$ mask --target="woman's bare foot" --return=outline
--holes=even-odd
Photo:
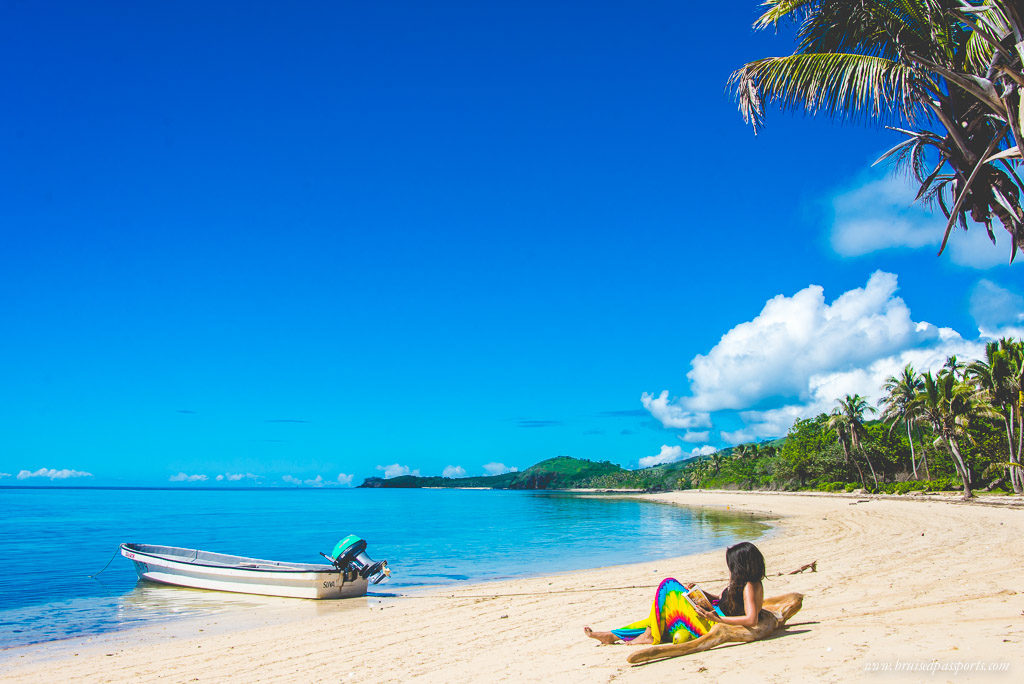
[[[594,632],[589,626],[585,626],[584,629],[585,635],[596,640],[605,645],[610,645],[615,643],[619,639],[612,632]]]

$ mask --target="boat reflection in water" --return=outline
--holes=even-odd
[[[282,619],[334,613],[353,610],[366,610],[371,599],[364,597],[341,600],[301,601],[286,598],[205,590],[163,584],[139,580],[135,589],[119,597],[117,611],[119,620],[126,623],[151,623],[175,618],[206,618],[216,616],[245,616],[245,621],[253,626]]]

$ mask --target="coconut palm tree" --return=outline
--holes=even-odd
[[[881,157],[909,167],[920,184],[915,200],[936,201],[947,219],[940,255],[956,223],[966,231],[969,219],[982,224],[994,243],[993,220],[997,220],[1011,237],[1010,261],[1024,245],[1024,210],[1021,205],[1023,184],[1015,169],[1024,148],[1021,126],[1019,89],[1024,85],[1020,45],[1024,35],[1021,0],[765,0],[763,13],[754,25],[755,30],[776,29],[785,20],[797,23],[797,44],[793,54],[756,60],[735,71],[730,78],[743,117],[757,129],[764,124],[764,103],[779,105],[780,109],[824,115],[839,120],[858,119],[886,125],[906,138]]]
[[[864,413],[876,413],[865,398],[858,394],[848,395],[839,402],[828,422],[829,427],[836,431],[847,462],[850,462],[851,452],[854,456],[853,461],[859,472],[862,481],[865,485],[863,473],[856,459],[856,454],[859,450],[863,455],[869,466],[876,488],[879,484],[877,476],[870,458],[862,448],[861,438],[867,435],[863,422]]]
[[[732,455],[732,460],[743,460],[749,458],[756,458],[759,453],[759,448],[757,444],[753,443],[741,444],[733,448]]]
[[[1005,338],[997,342],[986,343],[985,359],[972,362],[967,368],[967,375],[984,394],[1002,420],[1006,433],[1009,457],[1008,464],[1020,464],[1019,424],[1020,420],[1020,400],[1024,370],[1024,357],[1020,343]],[[1021,469],[1008,466],[1006,470],[1015,493],[1020,494],[1024,492]]]
[[[883,401],[882,419],[890,423],[890,432],[901,420],[905,425],[911,452],[911,461],[914,480],[918,479],[917,464],[911,427],[913,420],[908,407],[922,387],[923,383],[919,375],[910,364],[907,364],[901,373],[897,376],[890,376],[883,387],[887,393]],[[927,462],[923,463],[927,474]]]
[[[970,470],[961,452],[961,440],[971,440],[968,427],[979,417],[993,417],[999,414],[985,401],[983,393],[978,392],[971,384],[957,379],[953,373],[944,370],[934,377],[929,371],[922,375],[923,388],[911,403],[910,410],[915,417],[930,422],[936,435],[936,446],[944,444],[951,450],[958,475],[961,479],[965,498],[972,497],[972,480]]]
[[[850,455],[849,438],[851,430],[849,422],[846,416],[836,408],[830,416],[827,424],[829,428],[835,432],[839,443],[842,449],[844,457],[844,461],[847,465],[851,462]],[[860,481],[866,488],[866,482],[864,478],[863,472],[858,462],[854,461],[854,464],[857,469]]]
[[[947,358],[942,368],[945,371],[951,374],[958,380],[963,380],[966,373],[966,369],[968,364],[958,359],[957,355],[953,354]]]

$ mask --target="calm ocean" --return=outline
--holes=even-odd
[[[178,597],[224,595],[170,587],[138,586],[132,564],[119,556],[94,580],[88,576],[100,570],[123,541],[195,548],[253,557],[302,562],[324,561],[317,552],[329,552],[337,540],[352,532],[368,539],[371,557],[388,560],[394,574],[391,583],[370,589],[385,592],[430,585],[487,580],[613,565],[694,553],[761,536],[767,526],[752,519],[617,498],[582,497],[558,493],[469,490],[262,489],[257,490],[111,489],[42,489],[0,488],[0,559],[0,648],[105,632],[206,611],[202,600],[174,600]]]

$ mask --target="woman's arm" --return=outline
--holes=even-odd
[[[753,627],[757,625],[759,618],[759,614],[763,604],[763,585],[759,582],[755,584],[747,582],[743,590],[744,610],[744,616],[720,616],[715,613],[698,608],[698,612],[706,619],[711,621],[740,626]]]

